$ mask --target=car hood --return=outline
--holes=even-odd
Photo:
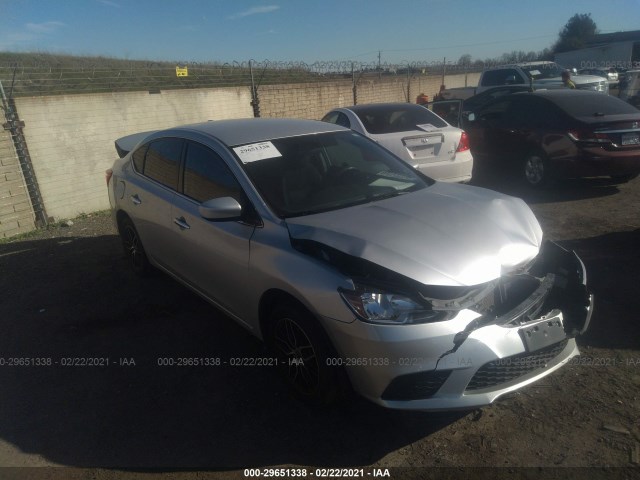
[[[592,75],[572,75],[571,80],[577,85],[581,85],[598,83],[606,81],[605,78]],[[554,78],[534,79],[534,83],[538,88],[538,89],[546,87],[550,88],[557,87],[564,87],[563,81],[561,77],[552,77]]]
[[[371,203],[328,212],[286,219],[291,239],[314,241],[355,257],[361,258],[427,285],[470,286],[488,282],[518,268],[538,255],[542,239],[542,231],[532,211],[522,200],[481,188],[436,182],[431,186],[419,191]]]

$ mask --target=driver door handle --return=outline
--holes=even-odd
[[[139,205],[143,202],[137,194],[133,194],[135,195],[131,195],[130,198],[133,204],[135,205]]]
[[[183,217],[178,217],[174,219],[174,223],[179,226],[182,230],[190,229],[190,225],[187,223],[186,219],[182,216]]]

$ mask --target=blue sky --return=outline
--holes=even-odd
[[[82,55],[100,55],[121,58],[190,62],[263,60],[308,62],[342,60],[377,62],[379,50],[383,62],[456,60],[467,52],[475,59],[492,58],[513,50],[538,51],[552,44],[564,24],[576,13],[590,13],[601,31],[640,30],[640,0],[483,0],[139,0],[0,0],[0,51],[33,51]]]

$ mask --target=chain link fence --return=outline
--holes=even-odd
[[[3,87],[0,146],[0,237],[13,235],[57,220],[108,207],[103,171],[112,165],[114,157],[113,140],[130,133],[167,128],[175,125],[227,118],[268,117],[286,117],[319,119],[332,108],[365,103],[396,102],[415,102],[417,95],[425,94],[432,98],[444,82],[450,87],[473,85],[477,78],[471,70],[452,65],[421,62],[398,64],[371,64],[346,61],[305,63],[295,62],[250,61],[225,63],[168,63],[44,55],[22,55],[0,53],[0,83]]]

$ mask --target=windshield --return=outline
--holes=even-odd
[[[249,145],[232,148],[258,191],[273,211],[282,218],[312,214],[369,202],[422,189],[431,184],[432,180],[418,173],[411,167],[372,141],[354,132],[345,131],[278,139],[256,145]],[[244,152],[257,150],[261,148],[260,160]]]
[[[556,63],[546,63],[544,64],[530,65],[521,67],[528,75],[536,80],[556,78],[560,78],[564,69]]]

